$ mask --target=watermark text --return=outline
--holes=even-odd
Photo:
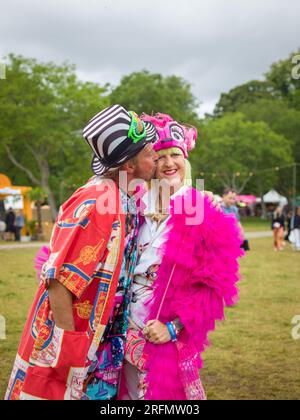
[[[296,315],[292,320],[291,324],[295,326],[294,327],[292,330],[292,338],[295,340],[300,340],[300,315]]]
[[[0,340],[6,340],[6,321],[4,316],[0,315]]]
[[[296,64],[295,65],[292,70],[292,78],[295,80],[299,80],[300,78],[300,55],[295,55],[292,59],[292,64]]]
[[[6,79],[6,65],[0,61],[0,81],[2,78],[2,80]]]

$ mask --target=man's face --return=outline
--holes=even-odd
[[[156,170],[156,164],[158,157],[157,153],[153,149],[153,145],[149,144],[136,156],[135,163],[134,178],[138,179],[142,179],[148,182],[153,178]]]
[[[232,206],[236,204],[236,193],[232,192],[229,192],[229,193],[223,196],[223,200],[224,204],[228,207]]]

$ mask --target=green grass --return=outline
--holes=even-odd
[[[263,220],[257,217],[251,217],[247,218],[243,217],[242,219],[241,217],[241,222],[246,232],[263,231],[270,231],[271,227],[271,222],[268,220]]]
[[[241,299],[236,307],[226,310],[226,322],[217,325],[217,331],[210,335],[212,346],[204,353],[205,366],[202,372],[202,377],[209,399],[300,399],[299,359],[300,341],[294,341],[291,336],[291,319],[300,312],[300,273],[299,254],[293,253],[288,246],[282,254],[274,253],[271,238],[251,240],[252,250],[242,262],[243,280],[240,285]],[[37,286],[33,268],[34,249],[22,250],[0,250],[0,314],[7,318],[7,341],[0,341],[0,398],[3,398],[14,359],[22,329]]]
[[[226,321],[218,326],[217,331],[210,336],[212,345],[205,354],[205,367],[202,373],[205,386],[210,399],[300,399],[299,359],[300,341],[293,340],[291,334],[292,329],[291,320],[296,315],[300,315],[300,271],[299,254],[292,252],[288,245],[283,253],[274,253],[271,239],[251,240],[252,250],[242,262],[242,271],[243,279],[240,285],[240,302],[236,307],[226,310]]]
[[[0,250],[0,315],[4,316],[6,320],[6,340],[0,340],[0,398],[4,398],[3,397],[18,346],[20,338],[30,306],[32,302],[37,285],[37,282],[33,268],[33,264],[34,256],[37,251],[36,249],[20,249],[18,250]]]

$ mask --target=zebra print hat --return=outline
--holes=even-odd
[[[136,113],[127,111],[121,105],[114,105],[102,111],[92,118],[83,131],[83,136],[93,150],[94,154],[92,162],[92,170],[97,175],[103,175],[107,172],[118,168],[124,163],[135,156],[149,143],[153,143],[158,139],[156,129],[152,123],[141,121]]]

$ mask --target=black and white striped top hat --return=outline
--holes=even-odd
[[[92,162],[92,170],[97,175],[102,175],[109,171],[117,168],[127,161],[135,156],[148,144],[157,140],[157,133],[153,123],[142,122],[134,112],[129,112],[120,105],[114,105],[102,111],[92,118],[83,131],[83,136],[86,140],[94,152],[94,156]]]

